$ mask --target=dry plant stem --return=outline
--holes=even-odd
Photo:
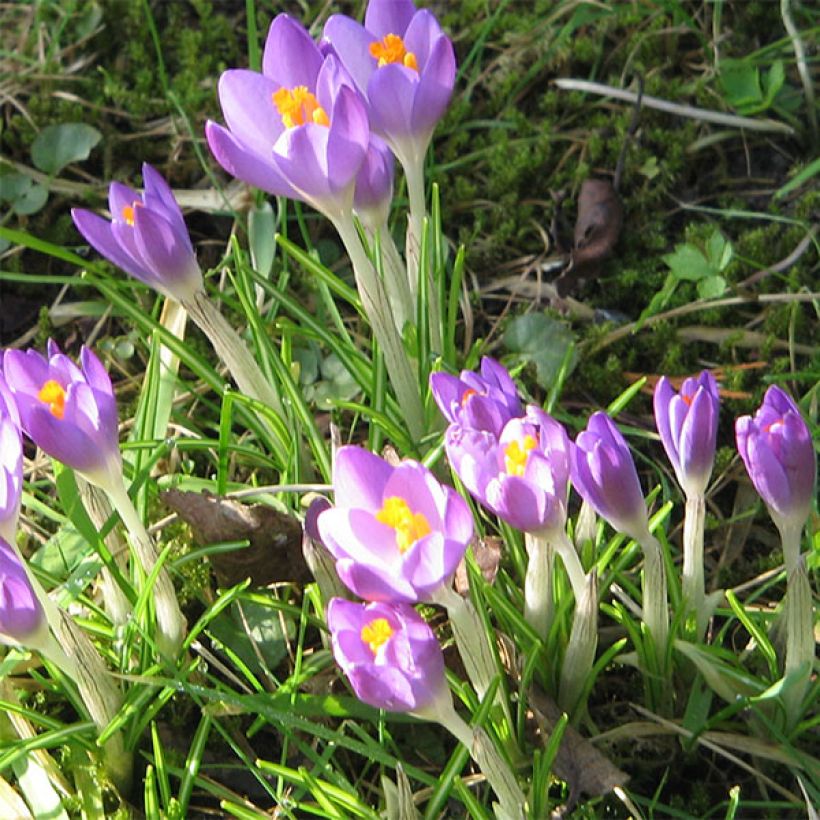
[[[705,599],[704,554],[705,499],[703,494],[687,496],[683,532],[683,555],[682,588],[684,604],[690,615],[694,611],[696,622],[696,641],[701,642],[705,634],[710,616]]]
[[[186,623],[179,606],[171,579],[164,565],[159,570],[152,589],[155,608],[157,625],[157,644],[161,655],[172,659],[176,657],[185,635]],[[120,480],[105,488],[113,505],[127,529],[131,546],[145,573],[150,574],[153,570],[158,557],[154,544],[132,502],[123,482]]]
[[[241,392],[248,396],[261,402],[269,407],[282,419],[286,418],[280,398],[253,358],[244,342],[205,293],[201,290],[181,303],[192,319],[208,338],[217,354],[225,364]]]
[[[577,599],[569,641],[562,663],[559,686],[558,705],[571,716],[575,711],[592,669],[597,648],[598,632],[597,628],[598,594],[597,575],[594,569],[587,577],[583,594]]]
[[[669,619],[667,597],[667,587],[661,547],[658,541],[648,531],[638,540],[644,555],[644,572],[642,581],[643,619],[654,641],[659,670],[664,670],[669,629]]]
[[[380,242],[385,285],[387,296],[394,314],[397,328],[401,334],[407,322],[415,322],[415,308],[408,280],[407,270],[388,228],[386,224],[378,231]]]
[[[481,729],[474,730],[458,715],[453,706],[449,690],[446,690],[446,698],[444,694],[434,705],[418,716],[428,720],[435,720],[457,738],[469,751],[472,758],[478,765],[499,799],[498,817],[504,820],[523,820],[526,799],[518,784],[510,767],[502,758],[486,733]]]
[[[525,620],[536,632],[542,641],[546,641],[554,617],[553,576],[554,551],[550,542],[542,536],[526,533],[525,542],[528,558],[525,580],[524,595],[525,599],[524,614]]]
[[[794,22],[791,12],[791,0],[781,0],[780,10],[784,26],[790,38],[795,55],[797,68],[803,87],[806,100],[806,105],[811,133],[812,144],[817,148],[818,136],[818,126],[814,90],[814,82],[806,58],[805,52],[799,31]]]
[[[366,253],[350,214],[337,216],[333,223],[345,247],[352,264],[358,290],[365,312],[384,356],[388,374],[411,435],[416,440],[420,439],[424,432],[423,411],[417,377],[405,352],[390,306],[383,283]]]
[[[751,118],[674,103],[644,94],[640,99],[643,106],[675,115],[734,128],[743,128],[748,130],[786,134],[794,134],[794,129],[785,124],[767,119]],[[575,90],[613,98],[632,103],[637,103],[638,93],[591,81],[571,78],[553,80],[553,83],[562,90]]]

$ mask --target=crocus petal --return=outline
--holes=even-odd
[[[206,125],[206,135],[210,150],[218,162],[228,173],[253,186],[274,195],[299,199],[299,196],[270,157],[263,157],[250,150],[229,131],[217,124],[209,121]]]
[[[384,488],[394,469],[381,458],[363,448],[351,445],[342,447],[337,451],[334,463],[334,474],[333,478],[335,498],[337,507],[360,508],[374,513],[381,508],[383,502]]]
[[[220,103],[228,128],[248,151],[261,157],[267,157],[276,141],[285,129],[281,115],[275,105],[273,97],[280,86],[270,78],[249,70],[233,69],[223,73],[219,79],[218,88]]]
[[[87,210],[75,208],[70,211],[75,225],[86,240],[96,251],[130,275],[153,286],[156,279],[144,265],[124,250],[113,234],[112,223]]]
[[[166,219],[160,214],[147,208],[136,210],[134,221],[134,233],[137,246],[142,257],[157,277],[158,289],[169,292],[172,286],[177,286],[183,291],[188,288],[192,293],[202,287],[201,275],[187,233],[181,233]]]
[[[329,130],[327,145],[327,173],[331,189],[337,192],[348,188],[353,182],[365,158],[370,134],[366,109],[357,93],[349,87],[342,87],[339,91],[332,114],[332,124]]]
[[[417,13],[413,0],[369,0],[365,16],[365,28],[379,39],[391,33],[403,37],[414,17]]]
[[[376,62],[369,52],[369,47],[375,38],[358,23],[346,15],[334,14],[329,17],[323,29],[323,34],[349,73],[358,90],[361,94],[366,95],[368,81],[376,66]]]
[[[427,9],[421,9],[413,16],[403,35],[403,39],[407,50],[415,55],[421,76],[427,72],[428,62],[432,48],[435,48],[440,40],[449,40],[445,37],[435,16]]]
[[[116,181],[111,183],[109,190],[109,209],[114,220],[120,221],[124,220],[123,210],[127,208],[131,208],[135,202],[142,203],[142,197],[131,187]]]
[[[264,75],[274,81],[276,85],[291,88],[298,86],[306,86],[309,90],[315,87],[317,75],[321,66],[323,58],[316,44],[303,26],[287,14],[280,14],[272,21],[267,37],[263,54],[262,70]]]
[[[187,231],[180,207],[175,198],[172,190],[160,173],[148,163],[142,163],[142,174],[145,188],[144,199],[146,207],[160,211],[176,228],[187,235]]]
[[[418,84],[418,76],[416,72],[399,64],[393,63],[384,66],[373,73],[368,81],[367,96],[370,105],[371,125],[374,131],[381,136],[393,147],[395,141],[412,135],[416,132],[413,119],[413,106],[416,88]]]

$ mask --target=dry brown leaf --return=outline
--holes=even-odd
[[[500,563],[502,538],[495,536],[489,536],[484,538],[474,537],[470,545],[477,564],[486,582],[492,585],[495,580]],[[469,578],[465,559],[463,557],[456,570],[454,581],[456,590],[460,595],[465,596],[469,594]]]

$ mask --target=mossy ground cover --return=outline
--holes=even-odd
[[[687,375],[706,367],[720,374],[726,408],[708,511],[708,568],[716,586],[737,586],[777,566],[775,534],[763,515],[754,517],[728,418],[755,409],[767,384],[783,377],[816,417],[818,358],[817,114],[801,68],[815,69],[820,19],[809,3],[637,0],[630,2],[461,0],[430,4],[454,40],[461,70],[449,113],[437,129],[427,179],[440,187],[443,230],[451,256],[463,244],[466,262],[457,345],[466,352],[483,339],[482,349],[507,361],[535,401],[547,401],[560,378],[556,412],[572,427],[644,376]],[[247,212],[264,198],[228,180],[209,157],[202,130],[207,119],[220,119],[215,82],[224,69],[255,64],[272,16],[285,10],[319,29],[330,12],[361,13],[360,3],[105,0],[44,0],[2,5],[0,175],[1,224],[89,256],[68,215],[70,206],[103,207],[108,181],[116,179],[138,185],[143,160],[157,166],[192,209],[187,219],[202,264],[221,285],[231,232],[247,246]],[[752,720],[750,736],[774,743],[745,758],[737,747],[714,748],[681,731],[651,732],[651,719],[632,709],[639,678],[622,667],[602,677],[579,728],[631,777],[629,792],[647,816],[732,816],[735,785],[743,796],[739,816],[800,816],[792,797],[799,789],[782,758],[819,753],[808,731],[796,747]],[[150,349],[145,332],[80,280],[81,272],[61,258],[3,241],[0,263],[0,345],[39,343],[52,336],[70,350],[89,340],[104,352],[117,385],[122,419],[132,419]],[[254,723],[239,701],[208,712],[194,694],[188,699],[168,693],[139,742],[141,772],[158,769],[163,748],[175,783],[184,783],[175,806],[237,806],[249,812],[267,810],[285,789],[281,771],[252,776]],[[611,178],[621,157],[624,222],[617,244],[598,272],[559,301],[538,284],[555,276],[558,252],[550,230],[559,191],[571,224],[580,187],[590,177]],[[356,413],[324,404],[322,396],[353,397],[335,359],[290,316],[279,316],[269,335],[293,351],[293,369],[324,432],[331,419],[363,437]],[[88,156],[49,176],[32,161],[32,145],[45,128],[67,123],[87,123],[102,135]],[[273,202],[277,227],[350,282],[342,249],[330,227],[307,210]],[[644,455],[641,467],[669,498],[674,482],[653,451],[650,396],[641,393],[621,416]],[[404,760],[435,773],[449,761],[453,747],[427,726],[409,724],[394,736]],[[305,271],[277,253],[271,276],[322,322],[333,322],[322,291]],[[697,109],[684,117],[643,104],[633,133],[634,105],[611,97],[558,87],[556,78],[586,80],[635,91]],[[675,249],[685,246],[705,260],[718,234],[731,249],[712,271],[724,284],[704,298],[698,272],[674,267]],[[265,759],[294,767],[318,760],[308,738],[280,743],[267,726]],[[257,455],[236,451],[229,469],[231,485],[271,483],[273,471]],[[213,433],[222,424],[216,399],[192,396],[175,419]],[[182,593],[193,611],[205,610],[211,582],[206,563],[188,561]],[[193,448],[168,455],[174,469],[193,477],[213,469],[212,457]],[[612,794],[578,802],[576,816],[624,816],[624,806]],[[759,131],[707,122],[696,110],[754,117],[774,127]],[[70,721],[67,704],[44,686],[29,705]],[[57,526],[35,507],[28,517],[34,543],[44,543]],[[144,289],[125,284],[121,290],[156,320],[160,301]],[[194,753],[209,781],[181,775],[195,748],[184,736],[198,732],[207,742]],[[194,549],[186,527],[162,535],[178,558]],[[750,636],[736,621],[724,644],[747,650]],[[555,779],[549,793],[553,808],[571,799],[571,787]],[[278,610],[292,615],[304,601],[290,589],[282,591]],[[553,355],[520,342],[521,333],[544,333]],[[759,605],[765,610],[781,598],[783,585],[763,586]],[[79,747],[54,745],[68,772]],[[186,343],[205,360],[211,353],[195,331]],[[318,644],[315,624],[299,637],[299,648]],[[44,188],[41,206],[33,209],[28,184]],[[107,795],[106,812],[132,810]],[[378,781],[378,772],[366,772],[361,794]],[[149,495],[152,518],[164,514],[154,495]],[[37,497],[46,504],[51,490],[41,482]],[[361,760],[350,747],[348,775]],[[686,714],[682,727],[703,724]],[[453,799],[453,817],[467,809]],[[788,33],[784,8],[797,34]],[[627,724],[639,734],[618,734]]]

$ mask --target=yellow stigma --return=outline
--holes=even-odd
[[[38,393],[38,399],[49,406],[49,410],[54,417],[58,419],[63,419],[65,408],[65,390],[56,380],[47,380]]]
[[[394,496],[386,498],[382,507],[375,515],[376,520],[394,529],[396,534],[396,543],[400,553],[404,553],[417,541],[431,532],[431,527],[426,517],[420,513],[413,513],[404,499]]]
[[[382,40],[371,43],[369,47],[369,52],[378,62],[380,68],[388,64],[399,63],[410,69],[418,72],[418,66],[415,54],[406,50],[404,42],[400,36],[391,33],[386,35]]]
[[[367,644],[373,654],[376,655],[378,651],[393,635],[393,630],[388,621],[384,618],[376,618],[363,627],[360,634],[362,641]]]
[[[129,226],[133,227],[135,218],[135,208],[139,207],[143,207],[143,202],[136,200],[131,205],[127,205],[122,208],[122,217]]]
[[[304,86],[297,86],[292,89],[282,87],[273,94],[273,101],[279,113],[286,128],[292,128],[310,123],[328,127],[330,123],[328,115],[318,102],[317,98]]]
[[[536,440],[532,435],[526,434],[521,444],[517,439],[513,441],[505,447],[504,451],[505,459],[505,470],[509,475],[518,476],[523,476],[525,471],[529,454],[536,446]]]

